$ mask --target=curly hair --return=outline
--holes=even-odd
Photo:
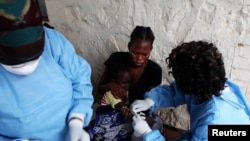
[[[167,67],[170,69],[169,74],[172,74],[175,80],[177,86],[183,94],[188,94],[193,95],[198,98],[202,102],[211,99],[212,95],[219,96],[221,92],[225,87],[225,83],[226,81],[224,64],[222,55],[219,51],[217,47],[210,43],[203,41],[192,41],[190,42],[181,44],[172,50],[168,58],[166,58]]]

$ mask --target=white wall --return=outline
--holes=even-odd
[[[112,52],[119,51],[127,51],[127,44],[129,40],[129,36],[134,27],[138,25],[150,26],[155,34],[156,38],[151,58],[160,64],[163,69],[163,83],[171,81],[167,73],[168,71],[166,67],[165,60],[172,48],[181,42],[196,40],[204,40],[214,42],[223,54],[226,67],[227,77],[239,83],[249,100],[250,101],[250,40],[250,0],[46,0],[47,10],[50,22],[55,28],[64,33],[67,38],[73,43],[78,53],[86,59],[91,65],[93,70],[93,74],[92,78],[94,86],[96,86],[104,68],[103,63]]]

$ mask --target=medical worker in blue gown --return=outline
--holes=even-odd
[[[158,130],[151,130],[143,118],[144,117],[137,115],[142,111],[149,109],[155,110],[160,107],[171,107],[183,104],[187,104],[188,110],[190,114],[191,123],[190,124],[191,128],[189,133],[184,134],[179,140],[184,140],[201,141],[208,140],[208,125],[215,124],[246,124],[250,125],[250,106],[244,94],[238,85],[231,80],[226,78],[222,54],[218,51],[217,47],[210,43],[202,41],[191,41],[180,45],[173,49],[166,61],[170,70],[170,74],[174,76],[175,81],[169,85],[165,84],[157,87],[146,93],[144,100],[138,100],[132,103],[131,110],[134,114],[133,121],[134,134],[138,136],[143,136],[144,141],[156,141],[165,140]]]
[[[33,0],[15,0],[13,1],[0,1],[0,93],[0,141],[79,141],[89,141],[89,134],[82,128],[89,124],[92,114],[92,107],[93,100],[91,78],[91,67],[84,59],[77,55],[71,43],[59,32],[53,29],[42,26],[42,18]]]

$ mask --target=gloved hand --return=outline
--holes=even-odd
[[[136,100],[131,104],[130,109],[133,115],[134,113],[134,115],[142,111],[146,111],[147,110],[156,103],[152,100],[153,99],[148,98],[144,100]]]
[[[69,124],[69,128],[70,140],[73,141],[90,141],[90,137],[88,133],[83,129],[83,121],[82,121],[78,119],[73,119],[71,120],[70,120]]]
[[[143,136],[152,131],[152,130],[147,123],[141,116],[136,114],[136,115],[133,116],[132,126],[133,126],[134,131],[133,133],[135,137],[139,137]]]

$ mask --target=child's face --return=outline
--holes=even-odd
[[[119,80],[118,78],[117,82],[120,86],[126,90],[130,89],[129,88],[131,79],[130,76],[129,72],[126,73],[122,74],[124,75],[120,75]]]

